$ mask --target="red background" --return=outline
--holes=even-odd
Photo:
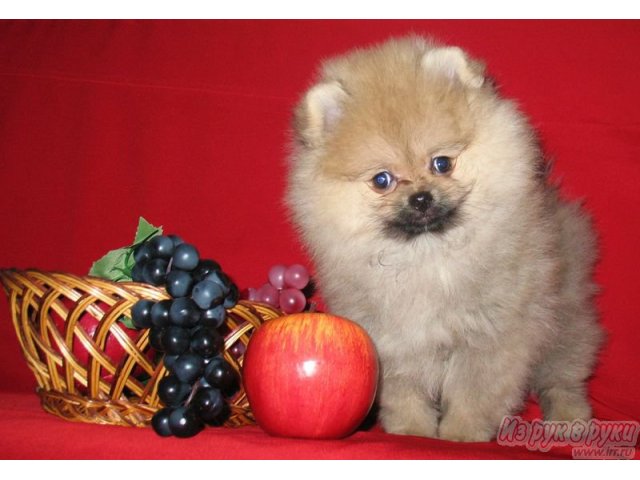
[[[637,370],[640,335],[636,326],[640,303],[636,291],[640,277],[640,205],[637,184],[640,174],[640,22],[633,21],[412,21],[71,21],[0,21],[0,226],[1,230],[0,267],[36,268],[84,274],[104,252],[130,243],[140,215],[197,245],[205,256],[217,259],[242,288],[263,283],[270,264],[308,262],[288,220],[282,203],[292,107],[310,83],[319,60],[365,44],[412,32],[430,35],[443,42],[460,45],[484,60],[504,95],[516,99],[538,130],[567,198],[582,198],[594,218],[601,240],[601,261],[595,276],[603,289],[597,303],[610,338],[590,387],[596,415],[602,419],[640,419],[640,381]],[[343,458],[518,457],[538,454],[491,444],[466,445],[365,431],[341,442],[310,442],[272,439],[254,427],[234,431],[210,429],[192,440],[159,439],[146,430],[74,424],[41,412],[33,391],[34,379],[22,360],[10,322],[7,298],[0,298],[0,409],[0,456],[7,458],[145,458],[154,457]],[[568,455],[559,448],[552,455]]]

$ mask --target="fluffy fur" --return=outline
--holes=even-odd
[[[466,441],[491,440],[504,416],[518,412],[529,390],[537,394],[546,420],[588,419],[591,414],[585,383],[591,372],[602,336],[591,301],[595,288],[590,279],[596,247],[589,220],[577,205],[563,202],[545,180],[542,157],[529,124],[513,103],[500,97],[484,73],[484,66],[456,47],[444,47],[418,37],[394,40],[324,62],[317,83],[306,93],[295,112],[295,137],[287,201],[315,263],[320,288],[330,311],[357,321],[367,329],[378,348],[382,369],[378,401],[382,425],[388,432]],[[448,157],[455,165],[451,171],[438,175],[431,162],[436,157]],[[390,172],[392,186],[384,191],[372,182],[378,172]]]

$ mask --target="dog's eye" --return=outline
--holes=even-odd
[[[389,190],[394,186],[395,182],[395,178],[389,171],[383,171],[376,174],[372,179],[372,185],[374,189],[381,192],[385,192]]]
[[[437,175],[443,175],[448,173],[452,170],[454,163],[453,159],[451,157],[443,156],[437,156],[432,158],[431,163],[431,168],[433,172]]]

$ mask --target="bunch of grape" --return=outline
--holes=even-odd
[[[164,287],[172,298],[155,302],[147,299],[140,300],[132,307],[132,322],[136,328],[150,328],[150,343],[154,349],[164,353],[164,364],[169,374],[158,383],[158,394],[165,407],[156,412],[152,419],[152,427],[161,436],[191,437],[201,431],[205,424],[220,425],[228,411],[227,399],[237,390],[239,382],[235,370],[222,358],[224,339],[220,330],[226,318],[226,310],[235,306],[239,297],[237,287],[223,271],[218,263],[209,259],[201,259],[196,248],[173,235],[158,235],[137,246],[134,251],[135,266],[132,271],[132,279]]]
[[[278,264],[270,268],[268,275],[268,282],[257,289],[251,287],[247,291],[247,299],[253,301],[266,303],[275,307],[287,314],[302,312],[307,307],[307,297],[309,296],[310,278],[309,272],[304,266],[297,264],[287,266]]]

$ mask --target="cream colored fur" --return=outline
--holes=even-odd
[[[379,401],[382,425],[388,432],[466,441],[491,440],[504,416],[518,412],[529,390],[538,395],[547,420],[567,420],[591,417],[585,389],[602,336],[591,301],[595,289],[590,279],[596,247],[589,221],[579,207],[559,200],[556,191],[545,183],[541,155],[529,124],[512,102],[502,99],[484,73],[484,66],[458,48],[438,46],[422,38],[410,36],[324,62],[317,83],[307,93],[296,110],[294,144],[287,201],[316,266],[319,285],[330,311],[357,321],[367,329],[377,346],[382,368]],[[391,234],[383,228],[406,203],[411,194],[428,190],[436,201],[458,206],[455,221],[442,232],[427,232],[408,238]],[[381,170],[391,171],[398,180],[395,190],[382,194],[371,188],[371,178]],[[431,158],[442,154],[456,159],[452,174],[438,177],[430,168]]]

